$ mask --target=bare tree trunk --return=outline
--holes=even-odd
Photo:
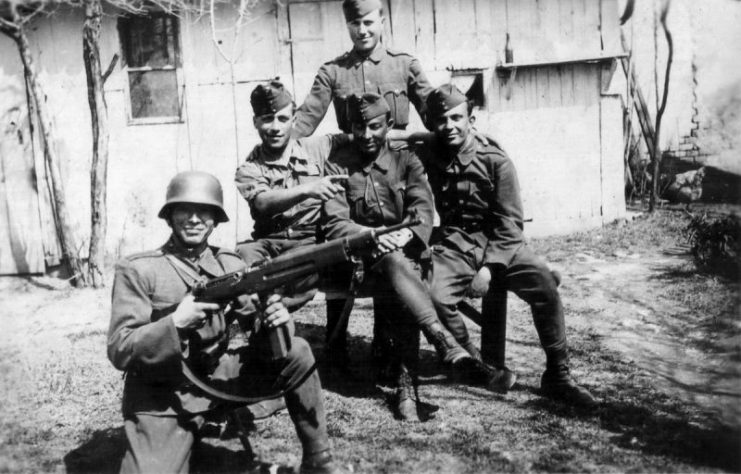
[[[670,75],[673,59],[673,39],[670,31],[667,25],[667,17],[671,0],[664,0],[660,16],[660,23],[664,33],[667,44],[667,60],[664,79],[664,85],[661,103],[657,110],[655,132],[652,169],[652,190],[649,202],[649,212],[654,212],[660,191],[660,185],[659,180],[662,157],[662,152],[660,146],[660,136],[662,120],[667,104],[670,79]]]
[[[83,287],[87,286],[84,264],[79,257],[79,247],[76,242],[71,224],[66,201],[66,197],[59,167],[59,158],[54,147],[55,140],[51,118],[45,100],[45,96],[39,81],[24,28],[17,20],[12,23],[15,27],[9,30],[6,26],[11,23],[6,21],[1,30],[16,42],[24,69],[26,83],[30,85],[31,93],[39,119],[39,128],[43,140],[45,161],[48,169],[53,195],[55,219],[62,252],[62,259],[66,264],[72,276],[71,281],[76,287]],[[15,15],[14,10],[10,13]]]
[[[109,137],[107,113],[107,106],[104,93],[104,79],[100,59],[99,42],[102,11],[100,0],[84,0],[85,16],[83,27],[83,58],[86,72],[88,99],[91,115],[92,139],[92,158],[90,174],[91,190],[91,229],[89,249],[88,280],[93,287],[98,288],[105,286],[104,270],[105,260],[105,247],[107,220],[106,198],[107,192],[107,169],[109,145]]]

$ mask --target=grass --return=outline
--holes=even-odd
[[[737,283],[696,273],[687,261],[653,271],[636,286],[639,276],[624,275],[622,281],[570,278],[561,287],[567,311],[573,374],[604,402],[596,411],[582,411],[539,397],[538,388],[543,359],[527,307],[511,297],[507,360],[518,373],[518,386],[507,395],[492,394],[482,389],[453,385],[439,371],[430,345],[422,344],[422,400],[441,406],[435,418],[423,424],[394,421],[385,402],[390,390],[375,385],[368,366],[373,313],[367,300],[358,301],[350,325],[351,357],[356,380],[337,380],[322,367],[329,427],[336,458],[348,471],[373,473],[428,472],[452,473],[505,472],[740,472],[738,420],[726,419],[661,384],[655,373],[632,354],[621,352],[608,342],[618,325],[609,325],[608,309],[623,319],[639,302],[649,308],[646,322],[659,327],[658,335],[671,337],[698,350],[707,358],[738,357],[739,325]],[[51,291],[17,279],[3,300],[5,332],[0,335],[0,472],[116,472],[125,446],[119,406],[123,380],[105,358],[109,291]],[[662,249],[682,243],[679,233],[685,218],[678,212],[662,212],[654,216],[575,235],[532,241],[533,249],[577,276],[583,267],[572,267],[575,254],[584,253],[612,265],[660,258]],[[300,451],[289,417],[282,415],[258,422],[250,438],[262,460],[289,465],[298,464]],[[195,456],[194,472],[239,472],[246,462],[237,439],[204,438]],[[311,343],[318,358],[323,358],[324,303],[316,301],[297,312],[298,332]],[[605,301],[604,310],[595,314],[594,301]],[[470,326],[475,339],[480,336],[478,329]],[[637,253],[641,259],[620,257]]]

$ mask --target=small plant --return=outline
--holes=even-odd
[[[741,261],[741,218],[735,214],[712,218],[705,213],[701,215],[693,217],[685,231],[694,256],[695,263],[701,271],[719,274],[731,278],[736,278],[740,275]]]

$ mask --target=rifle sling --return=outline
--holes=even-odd
[[[181,361],[181,370],[184,376],[195,386],[210,396],[219,399],[230,402],[249,405],[272,399],[283,397],[286,393],[295,389],[303,383],[315,370],[315,365],[311,370],[307,371],[307,375],[301,379],[295,384],[273,394],[263,396],[251,397],[246,397],[228,393],[217,389],[209,385],[195,374],[185,359]],[[172,254],[166,254],[167,260],[181,279],[182,279],[189,291],[193,288],[196,278],[191,274],[194,270]]]
[[[342,332],[346,331],[346,326],[345,324],[354,305],[355,297],[358,293],[359,287],[362,283],[364,276],[364,271],[362,261],[358,259],[353,259],[353,267],[352,276],[348,292],[348,296],[346,299],[336,325],[334,327],[327,343],[327,347],[332,347],[341,335]]]

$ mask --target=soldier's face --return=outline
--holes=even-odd
[[[369,52],[373,50],[379,42],[383,31],[385,17],[382,16],[380,10],[376,10],[358,18],[347,22],[347,26],[350,37],[354,45],[355,50],[361,52]]]
[[[357,143],[360,149],[363,154],[375,156],[382,148],[386,140],[389,126],[389,122],[385,114],[377,117],[367,122],[357,122],[352,124],[352,131],[355,143]]]
[[[253,122],[256,128],[264,146],[272,150],[281,151],[285,148],[291,135],[291,131],[294,119],[294,106],[290,104],[274,114],[270,114],[257,117],[254,117]]]
[[[173,206],[168,221],[174,235],[185,247],[196,247],[206,242],[216,225],[216,214],[212,207],[207,205],[183,203]]]
[[[453,108],[443,115],[435,118],[433,124],[433,131],[440,140],[448,146],[453,147],[457,147],[463,144],[470,133],[474,121],[474,117],[468,114],[468,103],[463,103]]]

